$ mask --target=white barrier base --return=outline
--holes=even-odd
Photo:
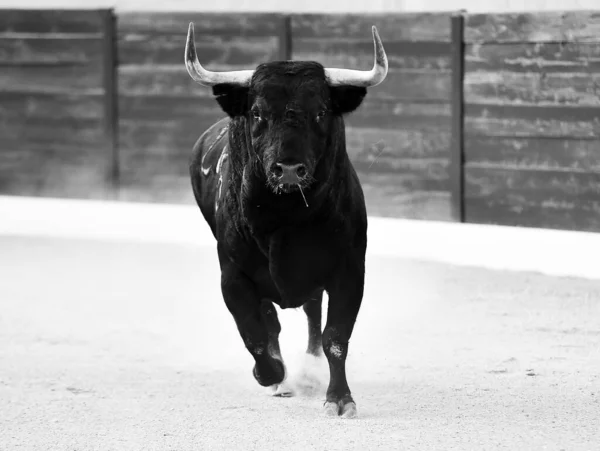
[[[368,254],[393,256],[403,258],[504,270],[537,272],[550,275],[600,279],[600,234],[539,229],[369,217]],[[214,246],[215,241],[199,210],[196,206],[113,202],[0,196],[0,235],[8,235],[158,242]]]

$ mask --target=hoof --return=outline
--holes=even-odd
[[[350,402],[350,403],[345,404],[342,409],[341,416],[342,418],[346,418],[349,419],[357,417],[357,408],[355,403],[354,402]]]
[[[265,387],[269,387],[280,384],[285,380],[286,376],[286,371],[285,366],[281,360],[274,359],[275,364],[275,368],[268,368],[267,374],[259,373],[257,366],[255,365],[253,369],[252,373],[255,379],[261,386]]]
[[[340,417],[345,419],[349,419],[356,418],[358,414],[356,404],[352,401],[344,403],[343,401],[335,402],[330,401],[325,403],[323,408],[325,416],[330,417]]]
[[[292,388],[289,384],[284,381],[283,383],[273,385],[269,388],[271,391],[271,395],[275,397],[290,397],[294,396],[294,392]]]
[[[338,403],[332,402],[326,402],[323,409],[324,411],[325,416],[330,417],[335,417],[339,416],[339,407]]]

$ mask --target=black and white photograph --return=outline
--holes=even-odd
[[[277,0],[170,0],[0,0],[0,451],[600,451],[600,0],[306,0],[288,3]]]

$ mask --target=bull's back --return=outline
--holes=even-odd
[[[192,187],[195,199],[205,219],[211,228],[214,235],[216,234],[216,225],[215,214],[219,207],[223,192],[228,160],[228,132],[229,118],[224,118],[214,124],[201,135],[194,145],[190,165],[190,174]]]

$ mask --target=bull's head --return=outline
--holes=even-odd
[[[195,47],[193,23],[190,23],[185,51],[185,64],[192,79],[202,85],[211,87],[221,107],[230,117],[245,120],[249,143],[261,163],[267,184],[276,192],[288,192],[307,187],[320,176],[317,171],[318,165],[333,139],[344,132],[342,115],[353,111],[360,106],[366,93],[366,88],[380,84],[386,77],[388,69],[387,57],[376,27],[372,27],[375,54],[373,68],[367,71],[324,67],[317,62],[281,61],[262,64],[253,70],[214,72],[205,69],[198,60]]]

